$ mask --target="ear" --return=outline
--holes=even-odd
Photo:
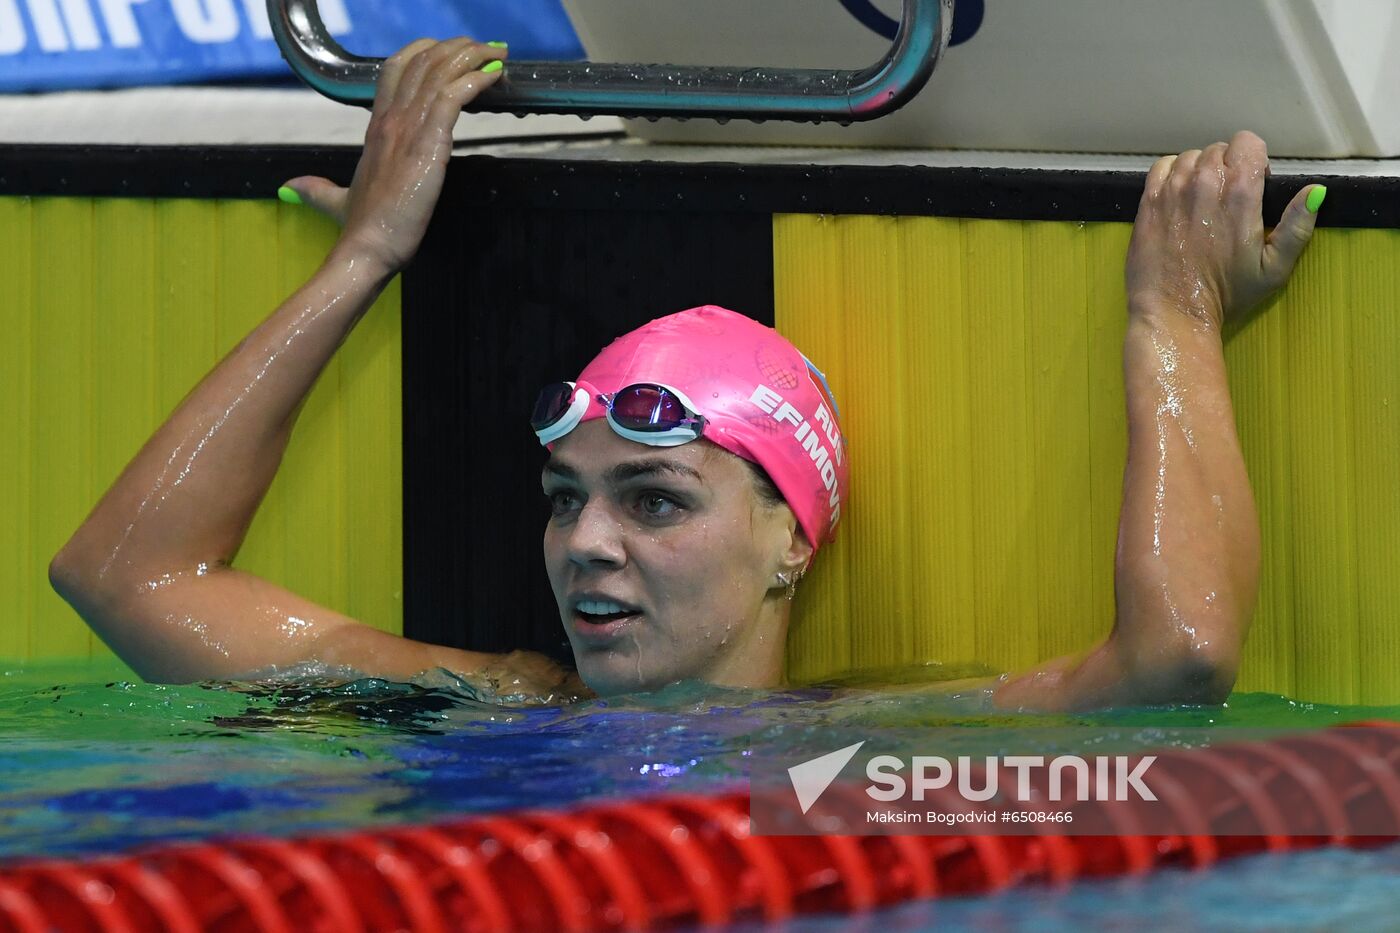
[[[784,506],[788,518],[784,525],[787,531],[787,546],[780,557],[780,572],[801,574],[805,572],[811,562],[815,550],[806,533],[789,508]]]

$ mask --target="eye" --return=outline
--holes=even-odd
[[[567,515],[578,510],[579,506],[579,499],[570,491],[555,491],[546,495],[550,502],[552,515],[556,517]]]
[[[650,517],[662,518],[670,516],[681,510],[682,506],[669,496],[656,492],[646,492],[639,495],[638,504],[643,513]]]

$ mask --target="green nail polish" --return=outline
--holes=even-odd
[[[288,204],[300,206],[304,203],[300,195],[295,190],[288,186],[281,186],[278,191],[278,196],[280,200]]]
[[[487,43],[488,46],[495,48],[504,49],[508,48],[508,43],[503,41],[492,41]]]
[[[1315,214],[1320,210],[1328,194],[1328,190],[1326,186],[1317,185],[1308,196],[1306,207],[1310,213]]]
[[[503,63],[498,60],[493,60],[480,69],[484,73],[493,73],[499,71],[503,68]]]

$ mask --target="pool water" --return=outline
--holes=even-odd
[[[114,853],[145,844],[238,833],[286,835],[442,819],[461,814],[676,791],[715,791],[745,784],[750,748],[797,755],[821,754],[881,731],[953,726],[1022,731],[1054,726],[1093,725],[1154,737],[1165,726],[1319,727],[1363,719],[1400,719],[1400,708],[1329,707],[1260,694],[1236,695],[1226,707],[1134,710],[1084,716],[1014,716],[987,711],[981,698],[866,689],[799,691],[771,694],[680,685],[655,694],[593,701],[566,708],[502,708],[486,702],[468,684],[444,674],[406,685],[366,679],[350,683],[165,686],[140,683],[118,664],[31,667],[0,672],[0,858]],[[1212,929],[1396,929],[1399,847],[1359,852],[1324,851],[1246,859],[1201,873],[1167,872],[1140,879],[910,906],[862,920],[804,920],[800,928],[908,930],[954,927],[1046,930],[1095,928]]]
[[[1153,933],[1266,933],[1310,931],[1333,933],[1392,933],[1400,928],[1396,893],[1400,888],[1400,845],[1378,850],[1318,850],[1305,853],[1251,857],[1224,862],[1203,872],[1165,871],[1134,879],[1074,883],[1061,890],[1033,886],[990,897],[956,898],[911,904],[862,917],[802,918],[784,928],[784,933],[915,933],[956,930],[994,931],[998,933],[1083,933],[1087,931],[1149,931]],[[769,927],[745,924],[732,927],[733,933],[760,933]]]

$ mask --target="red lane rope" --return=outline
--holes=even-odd
[[[45,933],[50,927],[45,911],[41,910],[31,896],[7,881],[0,879],[0,922],[5,923],[4,930],[19,933]]]
[[[0,933],[159,931],[241,933],[463,930],[467,933],[637,931],[698,922],[713,926],[741,919],[783,920],[796,913],[870,910],[918,898],[995,892],[1021,884],[1068,884],[1080,879],[1135,875],[1166,867],[1205,868],[1228,856],[1330,845],[1363,846],[1388,840],[1347,834],[1355,813],[1387,813],[1400,826],[1400,723],[1372,723],[1373,729],[1332,728],[1316,734],[1174,755],[1153,782],[1188,835],[1145,836],[1130,813],[1111,836],[753,836],[747,794],[691,795],[589,805],[564,813],[493,814],[430,827],[403,827],[294,840],[251,839],[161,847],[130,856],[66,862],[49,860],[0,867]],[[1200,810],[1204,791],[1216,813],[1264,835],[1208,836]],[[1285,813],[1312,835],[1285,835]]]
[[[574,851],[587,861],[590,869],[606,889],[607,899],[602,909],[602,919],[609,925],[630,931],[647,929],[651,924],[651,916],[646,895],[634,874],[629,870],[625,856],[606,834],[567,814],[537,813],[529,815],[530,822],[553,834],[565,851]]]
[[[416,858],[424,875],[436,884],[438,895],[446,904],[453,928],[469,933],[508,933],[512,928],[511,914],[499,890],[488,876],[480,853],[447,834],[428,827],[390,829],[385,835],[398,843],[406,854]]]
[[[734,902],[747,909],[760,904],[763,919],[774,922],[787,919],[794,911],[794,892],[789,876],[773,844],[765,837],[751,836],[746,799],[685,797],[672,800],[671,807],[693,812],[710,826],[716,837],[732,847],[741,872]]]
[[[316,916],[320,921],[310,929],[311,933],[362,933],[361,916],[353,908],[353,900],[342,879],[303,845],[292,841],[272,839],[234,843],[231,847],[241,858],[280,891],[279,900],[285,904],[296,904],[289,909],[297,916]]]

